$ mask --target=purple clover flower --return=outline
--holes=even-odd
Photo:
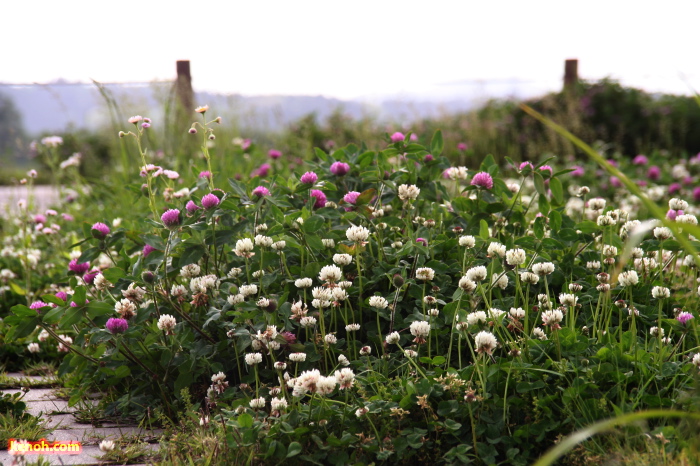
[[[35,310],[36,310],[37,313],[39,313],[39,309],[50,305],[42,301],[34,301],[34,302],[30,304],[29,308]]]
[[[405,136],[403,133],[399,132],[394,132],[390,137],[390,138],[393,143],[400,142],[404,141],[405,137]]]
[[[475,174],[470,183],[473,186],[477,186],[478,188],[485,189],[489,190],[493,188],[493,180],[490,174],[486,172],[480,172]]]
[[[672,195],[680,191],[681,190],[681,186],[679,183],[675,182],[671,184],[670,184],[668,188],[668,191],[669,195]]]
[[[611,176],[610,179],[610,184],[615,188],[621,188],[623,185],[619,178],[614,176]]]
[[[257,186],[259,187],[254,188],[252,192],[252,195],[257,197],[270,196],[270,192],[266,187],[262,186]]]
[[[156,248],[155,248],[150,245],[146,244],[143,249],[142,252],[142,254],[144,258],[148,256],[151,252],[156,251]]]
[[[188,213],[188,214],[193,215],[196,211],[200,209],[200,207],[195,204],[191,199],[190,201],[188,201],[185,208]]]
[[[170,230],[176,230],[181,224],[181,217],[179,209],[170,209],[161,215],[161,220],[166,228]]]
[[[693,198],[695,202],[700,202],[700,187],[696,187],[693,191]]]
[[[654,165],[650,167],[649,168],[647,172],[647,176],[650,180],[655,181],[659,179],[661,174],[661,171],[659,167],[655,165]]]
[[[421,244],[426,247],[428,246],[428,241],[424,238],[419,237],[419,238],[416,239],[416,242]]]
[[[128,328],[128,322],[126,319],[118,318],[110,318],[106,323],[105,328],[112,334],[118,334],[125,333]]]
[[[582,177],[585,173],[585,169],[584,171],[583,167],[577,165],[572,167],[574,170],[569,174],[573,177]]]
[[[359,192],[353,191],[349,191],[343,198],[343,200],[347,203],[351,204],[355,204],[357,200],[357,198],[362,194]]]
[[[69,262],[68,267],[69,271],[74,273],[76,275],[83,275],[89,270],[90,266],[90,262],[78,263],[78,259],[74,259]]]
[[[93,284],[95,277],[100,273],[100,269],[92,269],[91,271],[83,275],[83,281],[88,284]]]
[[[326,194],[319,190],[311,190],[310,196],[315,198],[314,208],[322,208],[326,205],[327,199]]]
[[[346,175],[349,171],[350,170],[350,166],[346,163],[340,162],[335,162],[331,165],[330,169],[331,173],[337,176],[342,176]]]
[[[91,233],[94,238],[100,239],[104,239],[110,233],[110,229],[105,223],[98,222],[93,225],[91,229]]]
[[[307,172],[302,175],[300,179],[301,183],[308,184],[314,184],[318,179],[318,175],[314,172]]]
[[[647,165],[648,163],[648,158],[644,155],[639,155],[635,156],[632,162],[635,165]]]
[[[431,154],[426,154],[424,157],[423,162],[426,163],[432,162],[434,160],[434,156]]]
[[[36,214],[33,219],[35,223],[40,224],[46,223],[47,219],[45,218],[47,217],[42,214]]]
[[[67,213],[62,213],[61,215],[64,221],[73,221],[74,219],[75,218],[71,215]]]
[[[206,170],[205,171],[201,171],[198,176],[200,178],[212,179],[212,174],[210,171]]]
[[[457,148],[458,150],[463,152],[467,150],[467,144],[463,142],[461,142],[457,144]]]
[[[534,167],[532,163],[528,161],[524,162],[523,162],[519,165],[519,169],[518,169],[520,173],[529,174],[533,169],[534,171]]]
[[[547,165],[543,165],[539,167],[540,174],[543,176],[545,176],[551,177],[553,174],[553,169],[551,166]],[[544,172],[548,172],[548,174],[546,176]]]
[[[267,177],[272,167],[271,165],[267,163],[263,163],[256,171],[254,175],[262,178]]]
[[[205,209],[209,210],[214,208],[218,206],[220,202],[219,198],[215,195],[211,193],[204,195],[201,201],[202,205]],[[188,211],[189,213],[189,209],[187,209]]]
[[[685,326],[690,320],[694,318],[694,317],[691,313],[687,312],[681,312],[676,318],[676,319],[681,325]]]
[[[278,150],[274,149],[270,149],[268,152],[268,156],[272,159],[274,160],[278,159],[282,156],[282,152]]]

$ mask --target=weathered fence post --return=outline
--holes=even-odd
[[[573,90],[578,82],[578,59],[566,59],[565,62],[564,87],[564,90]]]
[[[194,101],[193,93],[190,66],[190,60],[178,60],[176,64],[177,73],[176,90],[178,102],[186,111],[194,111],[193,103]]]

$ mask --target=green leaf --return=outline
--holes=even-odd
[[[66,310],[64,315],[60,322],[59,328],[64,329],[68,328],[73,325],[78,323],[82,318],[82,308],[76,307],[71,307]]]
[[[561,229],[562,221],[562,217],[560,212],[556,211],[551,211],[549,217],[549,225],[551,229],[553,232],[557,232]]]
[[[301,453],[302,451],[302,445],[298,442],[295,441],[290,443],[288,448],[287,455],[286,457],[289,458],[293,457]]]
[[[479,235],[482,239],[487,240],[488,240],[490,236],[489,232],[488,223],[483,219],[481,220],[480,221],[480,226]]]
[[[303,230],[308,233],[312,233],[316,232],[321,229],[325,222],[325,218],[318,215],[314,215],[309,218],[305,220],[302,226]]]
[[[198,262],[205,252],[204,248],[200,245],[189,244],[185,244],[185,250],[182,254],[179,260],[179,267],[181,268],[187,265]]]
[[[536,190],[541,196],[546,196],[546,190],[543,177],[538,173],[536,172],[532,175],[534,175],[534,182]]]
[[[443,138],[441,130],[437,129],[435,132],[431,141],[431,154],[435,157],[441,156],[443,149],[444,145]]]
[[[26,291],[15,283],[14,282],[10,282],[10,287],[13,293],[23,296],[26,294]]]
[[[34,317],[38,315],[37,310],[31,309],[24,305],[18,304],[11,308],[11,311],[16,315],[20,317]]]
[[[365,205],[369,204],[376,195],[377,192],[375,188],[369,188],[361,193],[358,197],[355,204],[359,206],[360,205]]]
[[[83,252],[78,260],[79,263],[88,262],[90,262],[95,259],[100,255],[101,251],[101,249],[96,247],[90,247]]]
[[[112,283],[116,283],[118,279],[127,275],[122,269],[114,267],[115,268],[111,268],[101,271],[105,279]]]
[[[549,183],[549,187],[551,191],[554,202],[557,205],[562,205],[564,202],[564,193],[563,188],[561,182],[558,178],[551,178]]]
[[[237,418],[237,422],[241,428],[249,428],[253,426],[253,417],[246,413],[243,413]]]
[[[535,220],[533,227],[534,232],[535,236],[538,240],[542,240],[544,238],[545,232],[545,217],[537,217]]]

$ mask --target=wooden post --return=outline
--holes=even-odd
[[[186,112],[194,110],[194,100],[190,68],[190,60],[178,60],[176,64],[177,73],[176,90],[178,102],[185,111]]]
[[[564,89],[565,90],[573,90],[578,82],[578,59],[566,59],[565,62]]]

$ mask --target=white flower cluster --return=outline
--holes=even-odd
[[[370,232],[368,229],[362,226],[353,226],[348,228],[346,232],[346,236],[348,240],[352,241],[357,243],[366,241],[369,238]]]
[[[384,309],[388,307],[388,302],[384,297],[378,296],[373,296],[369,298],[369,305],[376,308],[380,309]]]
[[[484,266],[476,266],[467,270],[465,276],[466,278],[475,282],[480,282],[484,280],[487,276],[487,268]]]
[[[249,258],[254,255],[253,251],[254,247],[253,241],[248,238],[244,238],[236,241],[236,245],[233,251],[237,256],[242,257]]]
[[[474,338],[477,352],[480,353],[492,354],[493,350],[497,347],[498,343],[497,338],[490,332],[486,331],[478,332]]]
[[[636,271],[630,270],[632,271],[627,271],[623,272],[618,275],[618,279],[619,285],[623,287],[638,285],[639,279],[638,275]]]
[[[181,276],[186,279],[190,279],[199,275],[201,270],[200,269],[199,265],[195,264],[188,264],[181,268],[180,273]]]
[[[420,189],[413,185],[409,185],[403,184],[398,187],[398,195],[400,200],[405,201],[409,201],[416,200],[420,193]]]
[[[330,283],[334,283],[340,280],[342,276],[342,270],[338,266],[334,265],[328,265],[321,268],[319,275],[319,280],[324,281]]]
[[[164,314],[159,317],[157,324],[158,330],[165,331],[168,336],[174,334],[174,329],[177,323],[175,318],[171,315],[167,314]]]

